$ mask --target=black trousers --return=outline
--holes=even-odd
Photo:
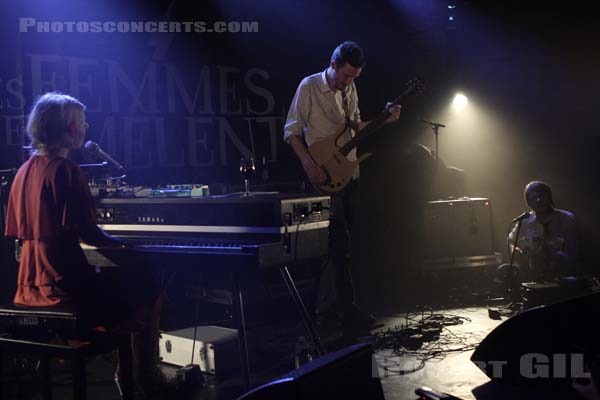
[[[354,220],[354,214],[356,210],[356,200],[358,180],[354,180],[341,191],[336,193],[331,196],[331,217],[329,241],[329,247],[330,267],[334,267],[335,287],[337,296],[336,301],[339,311],[344,312],[351,311],[355,306],[355,296],[350,263],[351,234]]]

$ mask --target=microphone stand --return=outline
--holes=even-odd
[[[433,132],[435,136],[435,156],[436,162],[439,158],[439,130],[440,126],[442,128],[446,127],[444,124],[438,123],[433,122],[421,119],[421,121],[426,123],[431,127]]]
[[[517,292],[514,287],[515,283],[515,279],[518,273],[513,273],[517,268],[514,264],[514,258],[516,250],[520,232],[522,224],[523,217],[518,219],[516,229],[516,233],[510,257],[509,264],[509,271],[507,275],[507,290],[509,299],[516,301],[521,300],[521,296]]]

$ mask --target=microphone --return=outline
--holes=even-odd
[[[444,124],[428,121],[424,119],[420,119],[421,122],[424,122],[430,125],[438,127],[443,127],[441,128],[447,127]]]
[[[124,170],[123,166],[116,161],[108,154],[101,149],[98,144],[92,141],[87,141],[83,147],[92,154],[101,158],[108,162],[111,166],[120,171]]]
[[[521,214],[512,220],[512,223],[516,222],[523,219],[528,218],[530,216],[530,212],[529,211],[525,211],[525,212]]]

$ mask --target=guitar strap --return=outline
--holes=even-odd
[[[351,128],[349,129],[350,133],[350,138],[353,138],[355,135],[355,133],[358,128],[358,124],[353,121],[352,121],[350,112],[349,107],[349,102],[347,97],[346,90],[342,90],[341,92],[342,100],[342,107],[344,111],[347,125]]]

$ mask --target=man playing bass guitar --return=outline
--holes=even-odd
[[[355,148],[336,156],[340,162],[350,166],[351,179],[335,185],[331,184],[333,172],[315,160],[315,154],[311,153],[311,145],[323,141],[331,140],[336,149],[348,142],[370,122],[360,120],[357,91],[354,81],[360,74],[365,63],[364,52],[355,42],[346,41],[335,48],[331,57],[330,64],[325,71],[308,76],[301,81],[290,106],[285,126],[284,140],[291,145],[311,183],[322,190],[331,187],[327,192],[332,193],[331,204],[332,219],[330,229],[330,260],[335,272],[335,284],[337,304],[336,312],[341,314],[344,333],[351,336],[368,332],[374,321],[372,317],[359,310],[354,301],[354,292],[349,263],[350,232],[352,225],[353,199],[359,174]],[[385,123],[398,121],[401,106],[388,103]]]

